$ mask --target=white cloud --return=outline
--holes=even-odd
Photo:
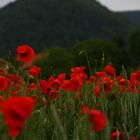
[[[140,0],[96,0],[98,1],[108,7],[109,7],[109,9],[116,11],[117,11],[120,10],[118,11],[125,10],[140,10]]]
[[[2,7],[6,5],[10,2],[14,2],[16,0],[0,0],[0,7]]]
[[[114,11],[129,10],[140,10],[140,0],[96,0],[98,1],[102,3],[102,4],[106,6],[110,9]],[[0,0],[0,7],[3,7],[4,6],[10,2],[16,1],[14,0]]]

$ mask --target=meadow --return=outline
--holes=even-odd
[[[38,66],[35,62],[40,60],[43,56],[43,54],[35,54],[34,50],[29,45],[24,45],[17,47],[17,60],[20,64],[19,68],[12,66],[1,67],[0,72],[0,140],[73,140],[140,140],[140,70],[137,70],[128,75],[123,66],[121,72],[117,75],[114,67],[108,63],[101,71],[96,71],[94,75],[85,73],[85,66],[77,66],[73,67],[69,70],[70,74],[69,75],[64,72],[54,76],[52,75],[42,77],[42,68]]]

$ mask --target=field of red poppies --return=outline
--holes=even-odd
[[[122,72],[117,76],[115,70],[111,65],[106,65],[102,71],[98,71],[93,75],[89,75],[84,72],[85,68],[84,66],[70,68],[70,76],[65,73],[60,73],[59,75],[55,76],[50,75],[50,78],[41,77],[41,67],[38,67],[35,62],[39,60],[44,54],[35,54],[34,50],[29,46],[23,45],[18,47],[17,48],[17,61],[22,64],[18,69],[6,67],[0,69],[0,140],[66,140],[140,140],[140,70],[135,71],[128,76],[123,67]]]

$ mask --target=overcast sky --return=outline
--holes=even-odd
[[[101,1],[99,2],[105,5],[110,9],[114,11],[130,10],[140,10],[140,0],[98,0],[96,1]]]
[[[0,0],[0,7],[2,7],[9,3],[10,2],[16,1],[14,0]]]
[[[96,0],[98,1],[109,8],[111,10],[116,11],[131,10],[140,10],[140,0]],[[9,3],[9,2],[16,1],[14,0],[0,0],[0,7],[2,7]]]

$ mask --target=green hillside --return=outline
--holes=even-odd
[[[48,47],[53,44],[58,44],[62,46],[68,47],[77,42],[90,38],[98,37],[103,38],[111,38],[122,35],[126,34],[130,28],[131,24],[125,19],[119,15],[111,12],[100,4],[93,0],[39,0],[41,1],[35,0],[18,0],[14,3],[12,3],[5,7],[0,10],[0,41],[1,47],[0,55],[7,54],[10,50],[10,52],[14,52],[16,47],[21,44],[28,44],[34,47],[35,51],[41,50],[46,47]]]
[[[124,16],[130,20],[132,22],[137,23],[135,24],[140,24],[140,11],[126,11],[122,12],[118,12],[119,14]]]

